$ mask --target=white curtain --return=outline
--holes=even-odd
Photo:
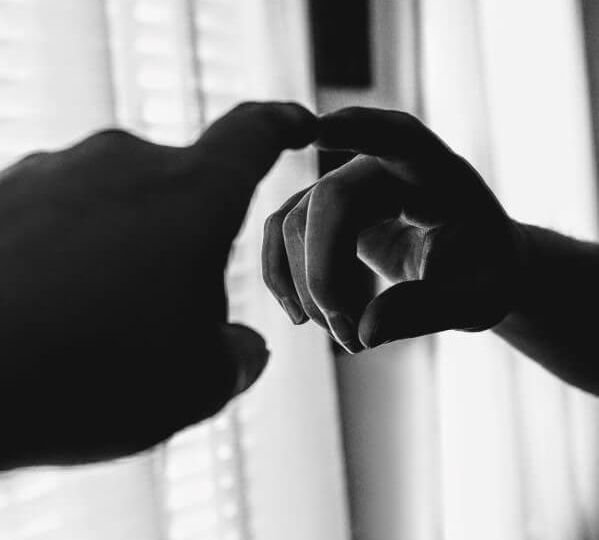
[[[250,325],[266,334],[272,354],[268,371],[248,396],[237,400],[216,419],[183,432],[164,447],[120,462],[69,469],[36,469],[6,473],[0,479],[0,538],[15,540],[114,540],[135,538],[169,540],[250,540],[309,539],[340,540],[347,537],[344,483],[332,365],[325,338],[312,327],[294,331],[260,282],[259,256],[263,218],[288,196],[314,178],[314,155],[306,152],[286,156],[263,184],[232,257],[228,277],[232,318]],[[27,152],[64,145],[104,126],[120,125],[156,141],[179,145],[191,141],[205,125],[238,102],[249,99],[291,99],[312,104],[305,7],[299,0],[0,0],[0,162],[6,164]]]
[[[597,400],[565,385],[488,333],[476,335],[455,332],[392,345],[339,364],[349,478],[353,530],[360,540],[386,538],[465,540],[484,539],[535,540],[599,538],[597,427],[599,423]],[[384,16],[397,33],[377,47],[395,48],[397,94],[385,104],[415,111],[457,151],[466,156],[485,177],[513,217],[584,238],[595,239],[597,214],[589,103],[581,17],[577,0],[402,0],[393,4],[374,0],[375,21]],[[411,42],[397,35],[408,18],[411,29]],[[407,56],[418,59],[416,65],[399,61]]]
[[[581,17],[578,2],[571,0],[538,0],[493,2],[489,0],[440,2],[431,0],[424,3],[424,73],[428,120],[456,149],[468,156],[485,176],[513,217],[584,238],[595,239],[597,214],[589,103]],[[492,336],[446,336],[440,341],[440,402],[442,418],[443,491],[445,527],[448,538],[544,538],[597,538],[597,457],[596,434],[599,418],[596,400],[565,385],[533,363],[507,349]]]
[[[390,345],[337,364],[353,538],[359,539],[466,540],[484,538],[508,540],[599,539],[597,433],[599,415],[595,399],[563,385],[533,363],[515,354],[494,335],[451,334]],[[81,468],[16,471],[0,477],[0,538],[41,540],[174,539],[216,540],[343,539],[350,537],[332,368],[324,336],[312,327],[292,328],[260,284],[258,258],[262,218],[289,194],[315,178],[312,153],[287,155],[261,187],[230,266],[231,313],[266,334],[273,353],[268,371],[249,396],[239,400],[216,419],[182,433],[163,448],[120,462]],[[119,124],[158,141],[176,144],[190,141],[205,124],[242,99],[293,99],[312,104],[305,9],[302,0],[0,0],[0,162],[5,165],[23,153],[68,143],[100,127]],[[576,0],[374,0],[373,32],[377,88],[361,97],[369,104],[407,109],[418,113],[456,149],[466,155],[484,175],[514,217],[587,238],[595,238],[596,214],[588,103],[580,16]],[[360,100],[345,94],[343,104]]]

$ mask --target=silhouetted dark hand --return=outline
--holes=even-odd
[[[263,251],[263,270],[266,283],[296,323],[304,322],[308,317],[330,330],[340,343],[352,352],[391,341],[450,329],[481,330],[494,326],[507,315],[520,291],[523,269],[521,226],[510,219],[477,172],[413,116],[400,112],[359,108],[350,108],[320,117],[318,145],[325,150],[350,150],[360,155],[347,164],[328,174],[310,188],[295,195],[266,221]],[[363,263],[393,285],[372,300],[356,292],[355,282]]]
[[[0,467],[53,463],[77,463],[117,457],[146,449],[182,428],[216,413],[228,400],[254,382],[265,365],[268,353],[261,337],[246,327],[226,324],[227,310],[223,276],[231,243],[238,232],[255,187],[285,148],[300,148],[314,140],[316,120],[308,111],[293,103],[243,104],[213,124],[194,146],[183,148],[159,146],[120,131],[103,131],[64,151],[31,155],[0,174],[0,341],[2,350],[0,402],[3,434],[0,449]]]

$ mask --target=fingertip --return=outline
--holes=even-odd
[[[282,297],[280,299],[281,305],[291,320],[294,325],[301,325],[308,321],[308,317],[303,309],[300,304],[299,301],[292,297]]]
[[[279,146],[283,148],[296,149],[302,148],[313,142],[317,135],[318,122],[316,116],[304,106],[296,102],[288,101],[272,101],[268,102],[243,102],[230,113],[242,117],[251,116],[256,129],[266,126],[278,138]]]
[[[276,102],[271,104],[277,108],[279,113],[285,118],[289,125],[289,130],[286,134],[285,138],[287,145],[290,149],[300,149],[310,144],[316,139],[318,132],[318,121],[316,116],[304,106],[295,102]]]
[[[360,339],[366,346],[373,347],[393,341],[417,337],[454,329],[470,329],[478,331],[492,326],[504,312],[498,312],[496,302],[490,301],[489,292],[482,289],[474,289],[468,284],[459,284],[437,283],[425,280],[416,280],[396,284],[385,291],[371,301],[362,315],[359,326]]]
[[[269,168],[272,163],[284,149],[299,149],[313,142],[317,135],[317,119],[306,107],[294,102],[243,102],[213,122],[199,139],[187,149],[197,154],[208,152],[212,154],[226,151],[239,154],[249,156],[264,167]]]
[[[349,123],[351,128],[352,119],[361,114],[362,107],[348,107],[329,113],[319,115],[317,119],[317,135],[314,143],[316,147],[322,150],[337,150],[341,146],[345,146],[344,130]]]
[[[395,285],[384,291],[369,302],[362,315],[358,325],[358,333],[360,341],[368,348],[373,348],[396,340],[414,337],[428,333],[427,325],[435,319],[434,310],[425,315],[430,303],[426,290],[418,280]]]
[[[358,337],[363,346],[367,348],[373,348],[383,343],[377,338],[379,324],[376,309],[373,309],[369,304],[366,308],[358,324]]]
[[[349,353],[354,354],[359,352],[364,349],[358,338],[358,333],[356,325],[352,319],[344,313],[338,312],[328,312],[326,315],[327,323],[337,342]]]

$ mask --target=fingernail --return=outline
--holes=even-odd
[[[356,327],[349,317],[337,312],[333,312],[328,315],[328,323],[339,344],[350,353],[356,353],[362,351],[363,347],[359,341]]]
[[[317,118],[308,110],[304,107],[296,103],[288,102],[279,102],[279,109],[292,123],[292,128],[287,133],[290,137],[289,145],[293,148],[297,149],[302,148],[310,143],[315,139],[317,130]]]
[[[302,308],[294,298],[290,297],[283,297],[281,300],[281,304],[294,324],[298,325],[306,321],[307,318]]]

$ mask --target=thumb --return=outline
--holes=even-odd
[[[263,338],[253,330],[241,324],[224,324],[220,329],[223,350],[236,372],[236,382],[233,388],[231,398],[248,389],[259,378],[266,366],[270,353]]]
[[[487,329],[499,323],[507,313],[507,306],[500,291],[496,288],[478,286],[468,283],[449,283],[421,280],[400,283],[391,287],[372,300],[366,307],[359,324],[359,338],[366,347],[373,347],[400,339],[411,338],[452,329],[471,331],[479,331]]]

